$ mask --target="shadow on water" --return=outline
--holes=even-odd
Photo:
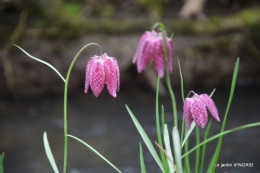
[[[125,89],[124,87],[118,94],[116,99],[103,92],[99,98],[94,98],[93,94],[70,94],[68,105],[68,128],[69,133],[80,138],[95,148],[112,162],[124,173],[133,173],[140,172],[139,159],[139,143],[143,142],[125,108],[125,103],[130,107],[152,140],[156,140],[155,117],[154,103],[155,93],[149,90],[141,91],[135,88]],[[19,99],[14,101],[0,100],[0,152],[5,152],[6,156],[5,161],[5,168],[7,173],[18,173],[53,172],[44,151],[42,139],[43,132],[47,131],[50,144],[55,158],[60,170],[62,169],[63,159],[63,100],[62,96],[47,96],[41,98]],[[254,163],[253,167],[232,168],[218,168],[215,172],[242,173],[253,173],[260,172],[260,152],[259,148],[260,144],[260,127],[239,131],[224,137],[222,152],[218,163]],[[227,123],[227,129],[232,128],[249,123],[260,121],[260,108],[259,103],[260,90],[256,88],[238,88],[236,90]],[[69,150],[68,173],[99,172],[114,173],[115,171],[102,160],[84,146],[73,139],[69,139]],[[229,94],[229,89],[217,89],[213,97],[220,113],[220,118],[223,119],[224,114]],[[152,173],[160,172],[159,168],[145,147],[144,148],[147,172]],[[166,113],[166,122],[170,124],[168,127],[172,127],[171,105],[169,97],[161,97],[160,100],[165,107]],[[207,150],[207,158],[204,164],[207,164],[214,151],[216,145],[216,141],[209,143]],[[180,92],[178,87],[175,92],[178,103],[178,109],[180,116],[179,120],[181,120],[182,108]],[[220,123],[213,121],[211,130],[209,135],[215,135],[220,129]],[[193,131],[190,145],[193,145],[195,136]],[[191,164],[194,165],[194,155],[191,155]],[[198,93],[204,93],[205,91],[201,89],[195,91]],[[208,94],[212,91],[206,91]]]

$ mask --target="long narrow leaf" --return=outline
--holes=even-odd
[[[162,163],[157,153],[146,133],[134,115],[127,105],[126,104],[126,108],[132,119],[136,127],[144,141],[147,147],[154,158],[158,165],[162,171],[163,172],[164,172]]]
[[[185,172],[187,173],[191,173],[190,166],[190,164],[189,155],[186,155],[184,159],[185,163]],[[185,153],[188,152],[189,144],[189,139],[187,139],[184,146]]]
[[[4,160],[4,154],[3,152],[0,156],[0,173],[4,173],[4,162],[3,164]]]
[[[195,173],[198,173],[200,156],[200,148],[199,146],[196,150],[195,163]],[[198,126],[196,126],[196,145],[200,143],[200,130]]]
[[[204,144],[202,148],[202,150],[201,157],[200,157],[198,148],[197,150],[196,148],[196,161],[195,172],[197,173],[199,168],[199,161],[201,161],[200,164],[200,172],[203,173],[204,159],[205,158],[206,144]],[[212,119],[210,119],[210,121],[206,129],[204,137],[204,141],[207,140],[208,133],[212,122]],[[211,98],[214,93],[216,89],[216,88],[211,92],[210,96]],[[196,138],[196,144],[200,143],[199,142],[199,139]],[[196,136],[198,136],[197,134]]]
[[[175,169],[174,160],[172,154],[171,146],[170,143],[169,134],[167,126],[167,124],[165,124],[164,129],[164,142],[166,150],[167,155],[167,159],[170,170],[170,173],[174,173]]]
[[[181,89],[182,99],[184,103],[184,89],[183,80],[181,68],[178,56],[177,59],[179,70],[181,82]]]
[[[204,162],[205,158],[204,160],[205,156],[206,149],[206,145],[205,143],[202,147],[201,161],[200,168],[200,173],[203,173]],[[204,138],[203,142],[204,141],[208,139],[208,133],[211,126],[212,120],[213,119],[211,119],[208,124],[205,132]]]
[[[144,163],[143,153],[142,146],[140,143],[140,163],[141,169],[141,173],[146,173],[145,162]]]
[[[177,128],[178,127],[173,127],[172,134],[173,141],[173,145],[175,157],[176,162],[179,173],[183,173],[183,170],[181,158],[181,150],[180,139],[179,132]]]
[[[50,148],[47,136],[47,134],[48,133],[44,132],[43,137],[44,145],[46,154],[55,173],[59,173],[57,166],[52,153]]]
[[[183,80],[181,68],[178,56],[177,59],[179,69],[181,84],[181,89],[182,99],[184,103],[184,89]],[[182,118],[182,122],[181,137],[181,141],[183,141],[184,133],[185,124],[184,126],[185,123],[184,122],[184,118]]]
[[[235,88],[236,84],[237,74],[238,76],[239,64],[239,58],[237,58],[237,59],[234,70],[233,74],[232,81],[228,103],[225,114],[221,129],[221,132],[223,132],[225,127],[226,121],[230,106],[232,101]],[[219,156],[221,148],[222,143],[222,139],[223,139],[221,135],[219,138],[217,147],[215,153],[213,161],[215,163],[217,163]],[[215,171],[215,167],[213,167],[215,166],[211,167],[210,173],[214,173]]]
[[[169,171],[169,166],[166,158],[162,150],[160,150],[160,154],[162,151],[163,155],[161,157],[162,162],[164,169],[164,173],[169,173],[170,169]],[[161,106],[161,127],[165,128],[164,127],[165,121],[164,109],[164,107],[162,104]],[[159,145],[163,147],[162,143],[161,145],[160,143]],[[162,130],[164,130],[163,128]]]
[[[213,167],[214,161],[213,163],[214,157],[214,155],[213,155],[210,161],[210,163],[208,167],[207,172],[208,173],[210,172],[211,167]]]
[[[160,126],[159,109],[159,92],[160,86],[159,88],[160,84],[160,77],[158,77],[157,81],[156,98],[155,109],[156,107],[156,123],[157,137],[159,145],[163,147],[161,133],[161,127],[162,127],[164,126]],[[160,155],[163,167],[164,167],[164,170],[169,169],[166,167],[168,167],[165,157],[165,156],[162,150],[160,150]],[[162,106],[162,113],[161,111],[162,115],[162,119],[164,116],[164,110]],[[164,125],[163,121],[162,122]]]
[[[117,172],[122,173],[122,172],[109,161],[96,150],[88,144],[80,139],[72,135],[70,135],[68,134],[67,136],[72,138],[78,141],[87,147],[100,157],[102,159],[107,162],[110,166],[114,168]]]
[[[188,155],[199,147],[211,141],[220,137],[236,131],[241,130],[248,128],[250,128],[260,126],[260,122],[256,122],[258,123],[252,123],[245,125],[241,126],[228,130],[222,132],[218,134],[213,136],[202,142],[196,146],[189,150],[189,151],[182,155],[182,158]],[[214,163],[216,163],[215,161]]]
[[[216,88],[211,92],[210,96],[211,98],[214,93],[216,89]]]
[[[26,55],[35,60],[41,63],[46,65],[56,72],[63,81],[66,82],[66,81],[62,75],[61,75],[57,69],[50,64],[42,60],[31,55],[24,50],[20,47],[14,44],[14,46],[15,46],[25,53]]]
[[[193,121],[190,128],[186,133],[185,137],[182,143],[182,147],[183,147],[186,141],[193,130],[195,126],[196,125],[194,121]]]

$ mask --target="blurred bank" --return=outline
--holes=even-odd
[[[51,168],[45,155],[42,140],[43,131],[47,131],[54,156],[61,170],[62,165],[63,149],[63,97],[64,83],[50,68],[31,59],[12,44],[17,44],[30,54],[36,57],[48,62],[58,69],[64,77],[73,58],[80,49],[85,45],[92,42],[98,43],[109,56],[116,57],[120,66],[121,80],[120,91],[116,100],[109,96],[105,88],[99,98],[94,98],[93,93],[83,94],[86,63],[89,58],[100,53],[96,46],[85,50],[77,61],[72,71],[69,86],[69,105],[68,109],[69,133],[79,137],[93,146],[110,160],[125,173],[132,173],[139,172],[139,152],[138,144],[143,142],[125,108],[127,103],[141,122],[151,139],[155,139],[155,90],[154,86],[157,77],[152,64],[141,74],[137,73],[136,66],[132,61],[140,38],[144,31],[149,30],[155,22],[161,22],[165,24],[168,36],[174,33],[173,44],[173,72],[170,77],[176,96],[179,118],[180,122],[182,115],[182,102],[180,92],[180,79],[177,61],[178,56],[181,65],[186,94],[191,90],[200,93],[210,93],[216,87],[216,91],[213,97],[219,110],[221,121],[223,118],[227,103],[233,70],[236,59],[240,56],[240,65],[236,89],[227,124],[227,129],[259,121],[260,53],[260,6],[257,0],[246,1],[234,0],[206,0],[200,10],[195,12],[188,8],[184,10],[185,3],[177,0],[128,0],[124,1],[114,0],[109,1],[79,0],[75,1],[49,0],[42,1],[2,0],[0,4],[0,134],[0,152],[6,152],[5,164],[6,172],[32,173],[37,172],[51,172]],[[254,167],[237,169],[231,168],[216,170],[221,172],[238,173],[246,172],[256,173],[260,172],[259,158],[260,154],[259,127],[237,132],[225,137],[219,163],[254,163]],[[108,165],[76,141],[69,140],[69,173],[94,172],[115,172]],[[162,89],[160,99],[166,110],[166,120],[172,128],[171,104],[167,91]],[[148,172],[154,173],[158,171],[158,167],[145,148],[145,156]],[[216,145],[216,140],[208,145],[207,160],[211,157]],[[221,125],[214,120],[210,136],[218,133]],[[191,146],[194,142],[195,134],[191,138]],[[162,88],[166,85],[162,79]]]

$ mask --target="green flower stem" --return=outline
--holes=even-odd
[[[164,56],[166,64],[166,80],[167,88],[168,88],[172,103],[173,111],[174,126],[178,127],[177,114],[177,109],[175,97],[171,86],[170,75],[169,69],[167,64],[168,60],[168,55],[166,41],[166,36],[165,27],[162,22],[158,22],[154,24],[151,28],[153,30],[157,27],[159,26],[163,35],[163,46]]]
[[[166,65],[166,82],[169,93],[171,98],[173,111],[174,126],[177,127],[178,127],[177,110],[176,102],[173,90],[172,90],[170,78],[170,72],[167,64],[168,62],[168,58],[169,60],[168,54],[166,40],[166,34],[164,25],[161,23],[157,24],[160,26],[162,34],[163,34],[163,48],[164,54]]]
[[[66,173],[67,166],[67,162],[68,146],[67,126],[67,98],[68,90],[69,78],[73,67],[75,63],[75,62],[84,49],[88,47],[88,46],[95,45],[99,47],[101,55],[102,55],[102,51],[100,46],[98,44],[94,43],[90,43],[86,45],[77,53],[72,62],[70,65],[69,70],[68,70],[65,82],[64,95],[64,158],[63,173]]]
[[[162,145],[161,131],[159,116],[159,89],[160,79],[158,76],[157,83],[156,98],[156,106],[155,104],[156,112],[156,126],[157,134],[157,138],[159,145],[163,146]],[[160,149],[160,153],[161,159],[163,162],[164,154]]]
[[[172,89],[170,80],[170,76],[169,71],[167,66],[166,68],[166,80],[167,88],[168,88],[172,103],[173,112],[174,124],[175,127],[178,127],[177,110],[176,102],[175,98],[174,93]]]

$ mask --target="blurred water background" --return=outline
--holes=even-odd
[[[49,141],[59,168],[61,171],[63,162],[63,83],[57,75],[47,67],[29,58],[11,44],[16,43],[31,54],[52,64],[65,76],[70,63],[77,52],[86,44],[93,42],[100,44],[104,52],[117,58],[119,62],[121,75],[121,87],[116,99],[112,98],[105,89],[99,97],[95,98],[91,92],[84,94],[84,77],[86,63],[89,57],[100,54],[98,48],[92,47],[84,52],[76,63],[72,73],[69,86],[68,115],[68,133],[80,138],[95,148],[112,162],[124,173],[131,173],[140,172],[139,159],[139,143],[143,143],[147,172],[155,173],[160,171],[144,144],[125,108],[125,103],[129,106],[143,126],[152,141],[157,139],[155,125],[155,95],[154,86],[156,77],[152,64],[143,74],[138,74],[132,60],[140,37],[144,31],[149,30],[154,23],[160,21],[164,22],[168,35],[174,33],[174,44],[173,71],[171,79],[176,97],[180,125],[182,116],[182,101],[180,91],[180,80],[176,57],[180,59],[185,85],[185,94],[192,90],[198,93],[209,93],[216,88],[213,98],[218,108],[221,120],[223,119],[229,94],[232,74],[236,58],[240,56],[240,69],[234,98],[227,121],[226,129],[234,128],[241,125],[260,121],[260,98],[260,34],[260,6],[258,0],[242,1],[238,0],[196,1],[197,5],[188,6],[184,1],[166,0],[162,1],[152,0],[141,0],[129,1],[108,0],[95,1],[89,0],[23,1],[1,0],[0,5],[0,56],[1,60],[0,69],[0,151],[5,153],[4,163],[6,172],[19,173],[52,172],[43,147],[43,132],[47,131]],[[260,127],[234,132],[224,137],[219,163],[253,163],[253,167],[239,168],[218,168],[215,172],[242,173],[260,173]],[[73,139],[69,139],[68,173],[97,172],[116,172],[88,149]],[[163,79],[161,91],[160,102],[165,106],[167,127],[172,128],[172,111],[171,104]],[[214,141],[208,144],[205,164],[207,165],[218,143]],[[220,131],[221,124],[213,121],[209,136],[216,134]],[[195,155],[191,154],[191,164],[194,168]],[[191,147],[195,142],[194,132],[191,136]],[[192,7],[197,7],[194,13]]]

